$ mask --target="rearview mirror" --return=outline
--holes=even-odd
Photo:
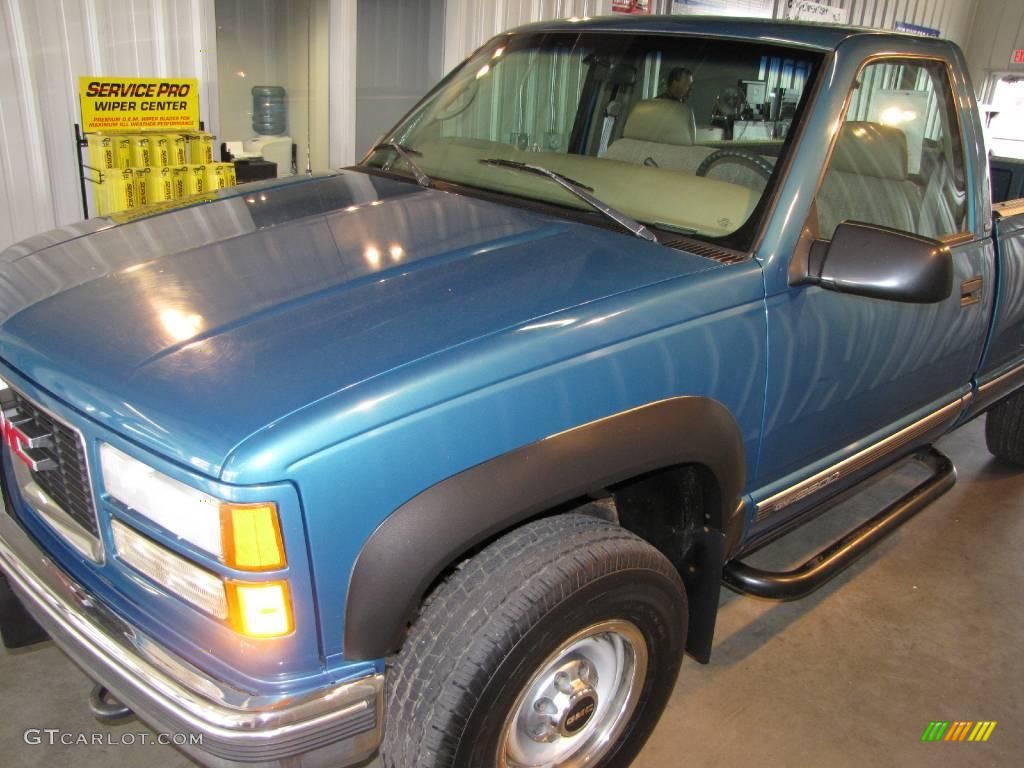
[[[937,303],[951,296],[954,272],[951,254],[947,246],[936,240],[880,226],[847,220],[837,226],[831,241],[816,241],[811,247],[808,262],[808,281],[829,290],[875,298],[911,303]]]

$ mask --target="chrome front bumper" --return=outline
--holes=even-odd
[[[374,675],[299,696],[257,696],[222,684],[167,651],[120,619],[71,579],[43,553],[25,531],[0,505],[0,568],[25,607],[61,649],[93,679],[102,684],[152,728],[166,734],[202,734],[202,744],[180,747],[199,763],[220,768],[228,766],[277,766],[312,768],[349,765],[369,757],[379,746],[383,723],[383,675]]]

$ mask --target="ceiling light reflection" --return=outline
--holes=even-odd
[[[537,330],[548,328],[566,327],[573,324],[578,320],[575,318],[565,318],[567,319],[556,320],[534,323],[520,327],[517,332]]]
[[[368,263],[374,268],[379,267],[381,259],[381,251],[374,245],[368,245],[364,252],[364,257]]]
[[[623,314],[626,310],[620,310],[601,316],[595,317],[583,323],[581,327],[595,325]]]
[[[154,259],[149,260],[132,265],[122,270],[122,274],[127,274],[135,272],[140,270],[152,264],[157,260]]]
[[[177,309],[165,309],[160,312],[159,318],[167,333],[176,341],[185,341],[199,334],[203,327],[203,319],[201,315],[193,313],[187,313]]]
[[[905,109],[899,106],[893,106],[885,109],[881,112],[879,117],[880,121],[883,125],[894,126],[898,126],[908,122],[914,121],[917,117],[917,113],[913,110]]]

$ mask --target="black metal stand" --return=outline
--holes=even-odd
[[[82,161],[82,149],[88,147],[88,141],[85,134],[81,132],[79,124],[75,123],[75,146],[78,162],[81,198],[82,202],[83,217],[86,219],[90,218],[89,213],[86,181],[90,182],[99,186],[103,183],[105,176],[104,170],[92,167]],[[85,175],[87,170],[95,174],[96,178]]]
[[[78,163],[80,183],[80,189],[83,213],[84,220],[89,218],[88,204],[86,188],[85,167],[82,160],[82,148],[88,146],[87,140],[81,131],[78,123],[74,123],[75,143],[75,147]]]

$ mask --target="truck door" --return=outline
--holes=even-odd
[[[843,121],[823,175],[805,228],[814,239],[830,240],[838,223],[851,220],[881,225],[942,240],[951,247],[956,267],[952,295],[937,304],[913,304],[847,295],[813,286],[797,286],[768,300],[770,358],[764,434],[756,488],[766,489],[758,513],[759,522],[779,510],[763,502],[811,472],[826,470],[838,460],[878,443],[881,438],[933,413],[965,394],[980,358],[992,299],[994,259],[990,241],[972,224],[969,203],[980,169],[971,175],[948,64],[938,59],[888,57],[871,59],[863,66],[848,99]],[[956,407],[943,414],[955,419]]]

